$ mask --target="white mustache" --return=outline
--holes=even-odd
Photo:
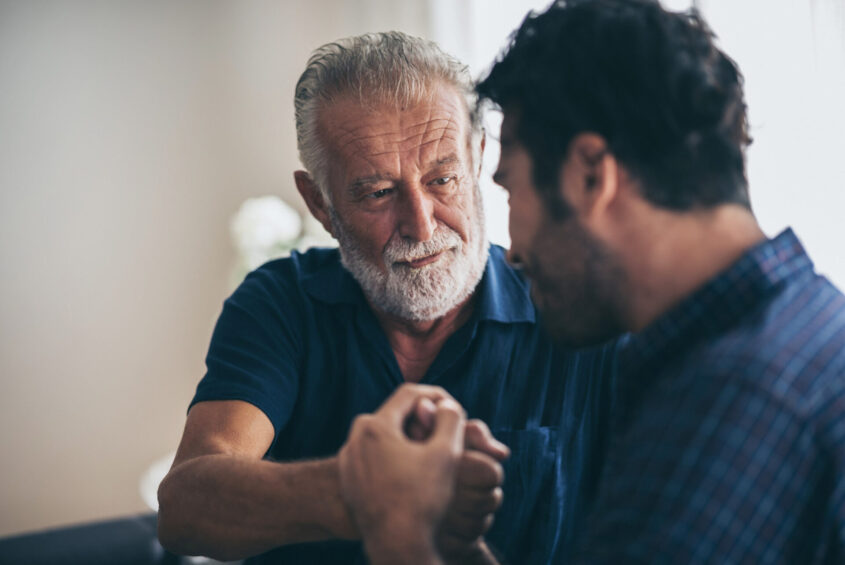
[[[459,251],[462,245],[460,237],[455,231],[445,227],[438,227],[435,231],[431,240],[423,242],[414,242],[397,238],[388,245],[384,252],[385,264],[390,265],[397,262],[411,262],[455,248]]]

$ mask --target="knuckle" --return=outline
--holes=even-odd
[[[369,414],[363,414],[355,417],[352,423],[350,436],[358,436],[371,434],[376,425],[376,418]]]
[[[493,479],[498,487],[503,484],[505,476],[504,475],[504,470],[501,464],[494,461],[492,467]]]
[[[498,487],[488,492],[485,497],[484,502],[478,506],[486,513],[493,513],[500,507],[503,501],[503,492],[501,488]]]
[[[458,471],[458,461],[461,453],[455,453],[455,449],[451,446],[431,452],[430,457],[431,464],[443,469]]]
[[[494,510],[499,508],[503,502],[504,498],[504,492],[501,487],[497,487],[492,491],[492,495],[494,506]]]
[[[465,433],[465,442],[467,447],[473,449],[479,448],[483,442],[483,437],[476,423],[478,420],[470,420],[466,422]]]
[[[491,513],[486,516],[483,521],[483,529],[482,534],[487,532],[492,526],[494,522],[495,518],[494,514]]]
[[[472,419],[467,422],[467,430],[475,435],[485,437],[483,436],[491,435],[490,431],[486,423],[479,419]]]
[[[442,411],[451,413],[454,417],[459,418],[465,418],[466,414],[465,409],[459,404],[453,400],[446,399],[439,403],[438,408]]]
[[[360,428],[367,427],[370,423],[373,417],[369,414],[360,414],[353,419],[352,428]]]

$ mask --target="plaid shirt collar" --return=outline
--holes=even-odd
[[[789,280],[813,272],[813,264],[793,231],[788,228],[773,239],[764,241],[750,249],[730,267],[712,279],[679,304],[671,309],[642,331],[625,337],[620,349],[619,366],[619,377],[656,375],[660,366],[703,338],[719,335],[749,312],[757,308]]]

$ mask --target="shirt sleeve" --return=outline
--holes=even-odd
[[[701,386],[688,382],[662,382],[642,394],[645,399],[615,420],[597,498],[567,562],[587,564],[678,563],[827,563],[832,553],[841,554],[836,547],[842,509],[830,508],[835,501],[835,466],[825,450],[820,449],[812,425],[773,396],[728,378]],[[697,374],[692,379],[712,379],[712,375]]]
[[[297,293],[294,285],[286,283],[278,274],[265,268],[252,272],[225,303],[214,330],[206,359],[207,372],[199,384],[191,406],[199,402],[213,400],[241,400],[254,405],[264,412],[272,422],[277,436],[288,420],[298,393],[298,379],[301,355],[301,325],[295,302]]]

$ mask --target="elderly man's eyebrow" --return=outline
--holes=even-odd
[[[376,174],[355,178],[347,185],[347,192],[354,197],[356,197],[367,191],[369,187],[380,182],[394,180],[392,176],[385,174]]]
[[[383,181],[391,181],[395,179],[391,174],[373,174],[352,179],[347,186],[351,192],[367,186]],[[460,159],[455,152],[446,156],[433,160],[428,167],[430,169],[451,164],[459,163]]]
[[[380,181],[387,180],[392,180],[392,177],[390,175],[382,174],[377,174],[368,176],[361,177],[357,177],[350,182],[349,185],[350,188],[354,188],[371,184],[376,183]]]
[[[430,163],[429,168],[439,167],[444,165],[451,164],[459,163],[461,161],[455,152],[444,157],[437,159]]]

